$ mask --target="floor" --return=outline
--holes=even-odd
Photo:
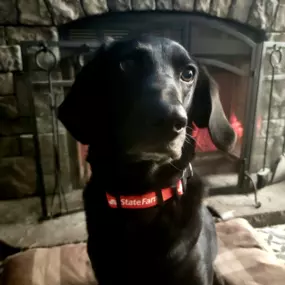
[[[5,201],[0,203],[0,238],[13,246],[27,247],[50,246],[61,244],[86,240],[85,216],[83,212],[80,212],[43,222],[39,222],[40,213],[40,204],[38,198],[31,198],[20,201]],[[222,195],[209,197],[206,202],[213,206],[226,217],[246,217],[254,227],[263,228],[269,225],[274,225],[279,224],[275,230],[276,234],[270,237],[272,227],[260,230],[266,240],[272,241],[274,236],[274,244],[282,244],[279,248],[280,254],[284,255],[283,248],[285,252],[285,182],[267,187],[259,191],[259,199],[262,205],[258,210],[254,206],[254,202],[253,195]],[[74,208],[82,208],[82,195],[81,191],[75,191],[67,195],[68,203]]]
[[[244,217],[255,227],[264,227],[270,225],[285,224],[285,180],[284,182],[268,186],[258,191],[258,200],[261,204],[261,208],[255,208],[254,198],[254,194],[242,195],[219,195],[208,197],[206,202],[213,207],[226,216],[230,214],[235,217]]]
[[[0,201],[0,240],[3,240],[13,246],[27,248],[27,247],[50,246],[86,240],[85,217],[84,212],[82,211],[72,214],[62,216],[58,218],[39,222],[41,215],[40,199],[36,198],[31,198],[18,201]],[[82,209],[82,191],[78,190],[66,195],[67,202],[71,209]],[[55,210],[58,210],[58,200],[55,200]],[[52,199],[48,198],[48,205],[50,205]]]

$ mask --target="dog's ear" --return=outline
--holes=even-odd
[[[102,75],[106,58],[106,52],[112,43],[112,41],[108,39],[105,43],[100,46],[95,53],[93,59],[85,65],[77,75],[73,84],[69,92],[62,103],[57,109],[57,117],[75,139],[83,144],[88,145],[93,140],[92,135],[94,135],[94,131],[91,131],[95,124],[100,124],[96,118],[96,114],[101,113],[98,107],[102,106],[103,93],[102,79]]]
[[[196,86],[191,110],[191,114],[192,120],[198,128],[208,128],[211,138],[213,142],[217,148],[223,151],[228,151],[232,148],[235,143],[236,139],[236,135],[234,131],[226,117],[222,106],[220,101],[219,94],[219,89],[218,85],[215,81],[211,76],[205,67],[201,66]]]

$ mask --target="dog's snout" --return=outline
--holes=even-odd
[[[178,110],[174,112],[173,111],[172,118],[172,131],[177,134],[178,134],[186,127],[187,123],[187,118],[186,113],[179,110]]]

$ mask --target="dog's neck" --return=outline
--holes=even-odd
[[[159,163],[152,161],[131,162],[115,155],[114,153],[101,155],[95,154],[91,145],[89,151],[88,160],[91,166],[93,177],[94,178],[102,179],[108,182],[109,187],[112,193],[112,188],[116,189],[120,189],[120,194],[123,195],[144,194],[152,189],[162,189],[176,184],[179,179],[183,176],[184,169],[188,166],[187,162],[180,166],[181,167],[174,166],[170,163]]]

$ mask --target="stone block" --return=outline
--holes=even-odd
[[[33,91],[33,95],[35,104],[35,110],[37,118],[37,122],[38,132],[41,134],[48,133],[52,133],[52,115],[50,107],[50,98],[48,94],[48,89],[41,86],[41,87],[36,88],[36,86]],[[64,94],[62,88],[54,88],[53,91],[54,96],[55,94],[56,101],[56,105],[59,106],[63,100],[64,98]],[[58,123],[60,133],[65,133],[66,131],[65,127],[56,118],[56,120]]]
[[[12,45],[14,46],[0,46],[0,72],[15,71],[20,71],[23,69],[21,53],[20,46],[16,45]]]
[[[0,119],[14,119],[19,117],[19,113],[18,111],[16,97],[14,96],[0,96]]]
[[[31,108],[31,103],[32,89],[30,83],[30,78],[24,74],[18,73],[17,72],[14,76],[15,84],[15,91],[18,103],[18,107],[20,115],[23,116],[31,116],[32,113]]]
[[[6,43],[5,36],[5,32],[4,27],[0,27],[0,45],[5,45]]]
[[[228,16],[229,11],[232,1],[233,0],[213,0],[212,2],[212,6],[210,11],[211,15],[218,17],[225,18]]]
[[[156,0],[156,10],[172,10],[173,8],[172,2],[174,1],[171,0]]]
[[[37,125],[39,134],[50,133],[52,133],[52,117],[50,116],[46,117],[40,117],[36,118],[37,122]],[[59,131],[59,133],[66,133],[66,130],[64,126],[62,125],[60,121],[58,121]]]
[[[232,6],[231,4],[230,10],[228,16],[228,18],[235,20],[239,22],[244,23],[248,20],[249,14],[254,0],[249,0],[245,1],[235,1],[235,2]]]
[[[0,160],[0,174],[1,172],[0,181],[0,199],[17,199],[26,197],[34,195],[36,192],[36,173],[35,162],[33,158],[29,157],[14,157],[12,158],[4,158]]]
[[[56,28],[54,27],[7,27],[6,30],[6,37],[8,44],[12,45],[17,44],[18,44],[22,41],[58,41],[58,33]]]
[[[46,1],[44,0],[18,0],[18,8],[20,12],[20,16],[19,19],[21,24],[32,25],[51,25],[53,24],[51,15],[46,5]]]
[[[194,9],[194,5],[195,1],[193,0],[186,0],[188,1],[182,0],[174,0],[173,3],[173,8],[174,10],[183,11],[193,11]]]
[[[86,14],[89,15],[96,15],[108,12],[107,0],[99,0],[95,1],[91,0],[82,0],[83,9]]]
[[[54,163],[54,158],[55,156],[53,146],[53,138],[52,134],[40,134],[39,137],[39,142],[41,162],[42,167],[44,174],[53,174],[55,168]],[[60,159],[61,169],[63,173],[69,173],[69,153],[68,149],[67,136],[64,134],[60,134],[59,139],[59,147]],[[22,135],[20,139],[21,141],[21,151],[24,156],[34,156],[35,152],[34,140],[32,135]]]
[[[55,25],[59,25],[67,23],[78,19],[84,16],[84,13],[80,2],[82,1],[74,0],[45,0],[48,4],[50,8]]]
[[[35,94],[43,98],[43,97],[47,98],[46,94],[47,94],[48,90],[46,85],[42,86],[43,85],[36,85],[33,87],[30,82],[37,81],[48,81],[47,73],[43,71],[36,71],[30,73],[28,78],[22,74],[15,74],[15,82],[17,98],[19,111],[22,116],[30,116],[31,112],[30,99],[34,98]],[[52,72],[52,80],[62,79],[62,77],[60,72]],[[43,109],[44,107],[45,111],[48,105],[43,105]],[[41,108],[37,108],[37,112],[42,111]],[[59,88],[54,88],[56,93]],[[40,102],[33,102],[36,104],[40,104]],[[46,102],[48,101],[43,101]]]
[[[20,136],[20,142],[21,152],[23,156],[29,156],[33,157],[35,154],[35,152],[34,139],[32,134],[25,134]]]
[[[267,33],[267,37],[268,41],[281,42],[285,42],[285,32],[269,32],[271,33]],[[284,12],[285,14],[285,11]]]
[[[0,136],[7,136],[18,135],[23,134],[32,133],[33,129],[31,118],[25,117],[21,117],[16,119],[11,120],[3,119],[0,120]]]
[[[270,137],[268,140],[268,151],[271,152],[276,152],[276,150],[278,154],[281,154],[284,138],[283,136],[273,136],[275,137]],[[254,148],[253,150],[254,154],[259,155],[263,155],[264,153],[266,140],[265,137],[256,137],[254,143]]]
[[[283,3],[278,6],[278,10],[276,14],[275,23],[274,21],[273,29],[276,31],[280,31],[284,32],[285,30],[285,3]]]
[[[51,99],[49,95],[49,91],[47,87],[41,86],[34,86],[33,91],[33,95],[34,99],[36,116],[39,117],[43,117],[47,118],[47,117],[51,116],[51,109],[50,107]],[[58,87],[54,87],[53,89],[53,93],[55,100],[56,106],[60,105],[64,98],[64,93],[63,88]]]
[[[12,136],[10,137],[0,137],[0,159],[2,159],[4,157],[19,156],[20,154],[20,138],[16,136]]]
[[[284,119],[285,117],[285,105],[284,105],[280,107],[280,116],[279,117]]]
[[[197,0],[196,3],[195,10],[199,12],[209,13],[210,12],[211,0]]]
[[[253,153],[251,153],[251,158],[249,168],[249,172],[252,173],[256,173],[263,168],[263,155],[256,155]],[[270,165],[266,164],[266,168],[267,167]]]
[[[279,157],[282,153],[282,150],[284,141],[284,137],[282,136],[278,136],[276,137],[272,137],[268,140],[268,144],[266,158],[266,167],[272,168],[275,164]],[[256,172],[260,170],[263,166],[264,155],[265,145],[265,138],[256,138],[254,142],[254,145],[252,150],[251,159],[251,172]]]
[[[285,80],[275,80],[273,87],[272,104],[273,108],[280,107],[285,105]],[[271,82],[270,80],[266,80],[262,82],[261,94],[259,95],[261,96],[259,101],[260,103],[260,109],[261,107],[260,115],[261,113],[264,119],[266,115],[265,114],[269,112],[268,111],[270,97],[271,87]]]
[[[253,6],[252,10],[248,23],[253,26],[262,29],[266,30],[270,30],[275,21],[277,9],[278,7],[278,0],[256,0]],[[251,2],[253,1],[249,1],[247,2]]]
[[[47,195],[53,194],[55,185],[55,178],[53,174],[45,174],[44,177],[45,190]],[[70,177],[68,176],[70,175],[62,175],[61,185],[64,193],[69,192],[73,190]]]
[[[268,162],[271,168],[275,165],[279,158],[282,153],[284,141],[284,137],[282,136],[278,136],[280,137],[274,137],[273,140],[272,146],[273,147],[269,148],[268,156]]]
[[[12,95],[14,93],[14,89],[13,74],[9,72],[7,73],[0,73],[0,94],[1,96],[6,95]]]
[[[271,109],[271,118],[274,119],[280,119],[281,117],[281,110],[280,106],[273,106]],[[265,112],[263,116],[263,119],[267,120],[268,118],[268,114],[269,116],[268,112]]]
[[[0,24],[17,24],[17,13],[16,4],[16,0],[1,0],[0,3]]]
[[[132,0],[132,10],[138,11],[147,10],[155,10],[156,6],[155,0],[143,0],[145,1],[137,0]]]
[[[127,11],[132,10],[131,0],[111,0],[107,1],[108,5],[108,9],[111,11]]]
[[[42,156],[45,157],[51,157],[54,155],[53,144],[53,135],[51,134],[44,134],[39,136],[39,140],[41,151]],[[66,157],[68,156],[68,152],[67,135],[65,134],[60,134],[59,137],[59,152],[63,155],[61,156]]]
[[[284,119],[271,119],[269,122],[269,135],[270,137],[277,136],[281,136],[284,134],[285,128],[285,123]],[[260,137],[266,137],[267,125],[268,120],[263,120],[261,124]]]
[[[43,171],[45,185],[47,193],[50,194],[52,193],[54,185],[54,152],[52,146],[52,134],[40,134],[39,137],[41,163]],[[70,157],[68,147],[67,137],[65,134],[61,134],[59,140],[60,161],[61,165],[62,177],[64,188],[66,190],[72,188],[72,181],[70,171]],[[21,135],[21,150],[23,155],[28,156],[34,156],[35,152],[33,137],[32,135]]]
[[[45,174],[54,174],[55,168],[55,163],[54,154],[53,154],[49,156],[43,156],[42,154],[41,160],[43,172]],[[60,168],[62,173],[64,174],[69,173],[69,158],[66,153],[60,152]]]

